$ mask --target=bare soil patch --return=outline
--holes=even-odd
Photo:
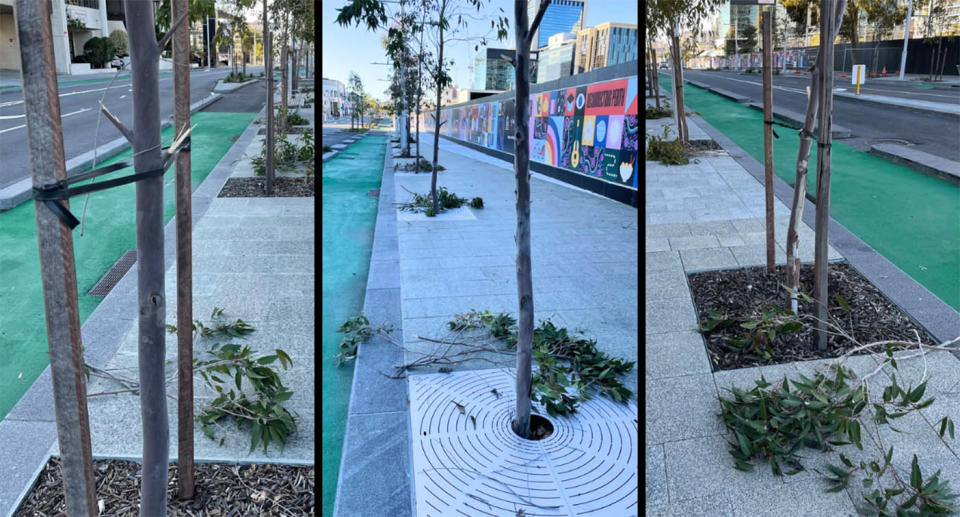
[[[830,263],[828,283],[829,300],[828,311],[845,331],[862,344],[885,340],[902,340],[916,342],[917,333],[925,344],[935,344],[934,337],[917,325],[863,276],[846,263]],[[785,276],[785,267],[778,266],[774,275],[767,275],[765,266],[743,269],[716,271],[690,274],[688,278],[700,325],[710,319],[709,310],[717,311],[726,317],[756,315],[773,307],[788,308],[787,293],[782,286]],[[806,323],[800,330],[782,334],[778,333],[772,343],[772,358],[759,360],[729,345],[728,339],[745,336],[748,332],[739,325],[717,328],[704,334],[713,371],[839,357],[857,345],[846,337],[835,335],[829,337],[827,350],[823,354],[816,348],[815,331]],[[800,273],[800,287],[802,292],[812,295],[814,288],[814,265],[802,265]],[[799,301],[798,315],[814,315],[814,305]]]

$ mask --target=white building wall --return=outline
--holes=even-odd
[[[14,14],[10,13],[8,14],[0,14],[0,69],[5,69],[20,70],[20,51],[15,26]],[[0,1],[0,4],[7,5],[6,2]]]

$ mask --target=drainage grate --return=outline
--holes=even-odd
[[[129,250],[124,253],[98,282],[89,290],[87,294],[93,296],[106,296],[117,284],[132,266],[136,261],[136,250]]]
[[[623,405],[598,397],[584,403],[571,418],[549,418],[555,428],[553,434],[537,442],[519,438],[510,428],[515,406],[513,368],[409,376],[409,386],[413,440],[413,460],[417,515],[474,515],[517,516],[521,509],[528,515],[570,515],[583,516],[638,515],[639,483],[636,469],[639,448],[636,404]],[[534,403],[541,415],[547,415],[541,406]],[[454,402],[465,407],[462,414]]]

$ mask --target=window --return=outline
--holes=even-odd
[[[99,9],[99,0],[66,0],[66,4],[95,9]]]

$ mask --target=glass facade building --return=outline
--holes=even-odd
[[[537,48],[546,46],[550,37],[559,33],[575,32],[581,30],[584,26],[586,16],[587,0],[553,0],[548,7],[533,39],[533,46]],[[531,24],[540,6],[540,0],[530,0],[528,4],[528,16],[529,22]]]
[[[540,49],[537,70],[537,83],[541,83],[572,75],[574,58],[575,40],[571,40],[555,46],[550,46]]]
[[[515,70],[508,60],[503,59],[502,55],[513,57],[516,49],[488,48],[481,48],[474,62],[474,71],[473,90],[494,90],[503,91],[513,89],[515,82]],[[537,59],[536,54],[532,52],[530,63],[530,82],[536,82]]]
[[[594,27],[578,31],[574,59],[574,73],[581,73],[638,59],[639,53],[638,25],[607,22]]]

